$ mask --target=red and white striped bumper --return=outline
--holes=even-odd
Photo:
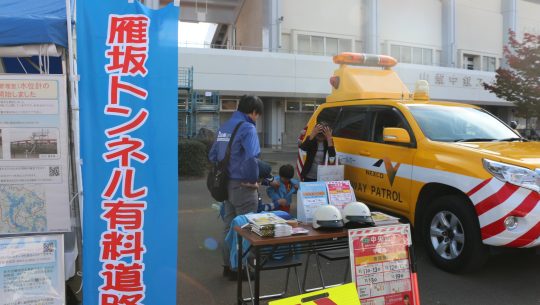
[[[483,242],[488,245],[512,247],[523,247],[528,248],[540,245],[540,193],[511,184],[503,182],[495,178],[492,178],[484,181],[467,193],[475,207],[479,220]],[[505,219],[510,216],[515,216],[518,220],[518,224],[516,228],[512,230],[508,230],[504,224]]]

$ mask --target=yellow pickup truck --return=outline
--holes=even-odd
[[[472,105],[430,100],[428,82],[418,81],[415,92],[411,93],[391,68],[397,61],[389,56],[343,53],[334,57],[334,63],[340,65],[331,78],[332,92],[324,103],[314,113],[300,137],[301,142],[318,122],[324,121],[330,125],[339,160],[345,167],[345,178],[351,181],[358,199],[374,207],[405,216],[420,234],[434,263],[444,270],[455,272],[471,270],[481,266],[487,257],[486,245],[508,247],[537,247],[540,243],[540,143],[527,141],[499,119],[481,108]],[[302,154],[296,166],[302,167]]]

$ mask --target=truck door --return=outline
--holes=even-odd
[[[340,162],[345,165],[345,179],[350,180],[358,200],[371,202],[375,199],[368,190],[369,181],[370,177],[367,177],[365,173],[365,167],[373,162],[367,151],[368,140],[370,136],[370,125],[371,118],[369,110],[369,106],[356,106],[343,106],[340,114],[334,126],[333,135],[335,147],[339,157]]]
[[[364,147],[365,154],[369,155],[371,159],[370,164],[366,166],[365,174],[368,178],[369,184],[366,191],[375,203],[392,210],[409,211],[412,168],[413,159],[416,152],[416,142],[411,129],[407,121],[403,115],[397,108],[390,106],[372,106],[369,111],[372,116],[369,141]],[[397,127],[407,129],[411,138],[411,144],[406,144],[389,143],[383,141],[383,129],[387,127]]]

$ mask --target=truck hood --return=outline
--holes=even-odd
[[[473,143],[455,143],[455,145],[480,152],[492,156],[491,159],[498,161],[519,165],[532,169],[540,168],[540,142],[475,142]],[[487,156],[485,157],[489,158],[491,157]]]

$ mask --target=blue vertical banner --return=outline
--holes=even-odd
[[[177,174],[177,119],[178,25],[179,8],[171,4],[159,10],[149,9],[137,1],[130,3],[126,0],[80,0],[77,4],[77,59],[80,78],[79,88],[82,168],[84,204],[83,213],[83,253],[84,305],[103,305],[176,304],[178,179]]]

